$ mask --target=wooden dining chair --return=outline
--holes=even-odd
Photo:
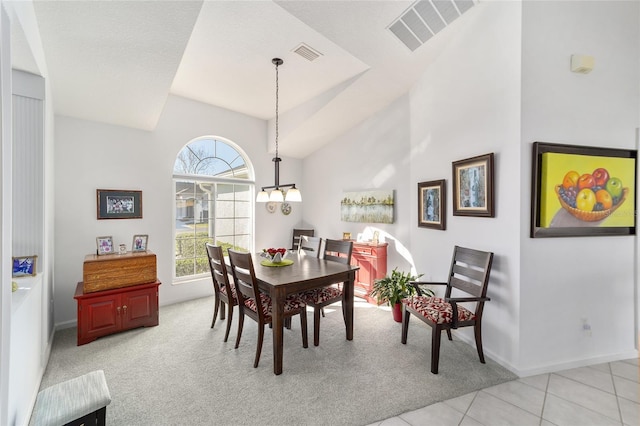
[[[228,249],[232,273],[238,298],[239,314],[238,332],[235,346],[237,350],[241,339],[245,314],[258,323],[258,339],[254,364],[254,368],[258,367],[263,341],[265,324],[272,324],[272,301],[269,295],[260,292],[255,274],[251,253],[236,252]],[[285,320],[296,315],[300,315],[303,347],[308,348],[306,305],[300,295],[291,295],[285,300],[284,309]]]
[[[313,307],[314,311],[314,346],[319,346],[320,314],[322,313],[324,317],[323,307],[341,301],[343,297],[342,283],[312,290],[303,293],[304,300],[306,301],[307,305]],[[345,264],[350,264],[353,245],[352,241],[325,239],[324,259],[339,262]],[[346,322],[344,307],[344,302],[342,306],[343,317]]]
[[[303,235],[300,238],[298,253],[314,257],[319,257],[322,240],[320,237],[315,237]]]
[[[431,371],[434,375],[438,373],[441,332],[446,329],[448,339],[452,340],[451,329],[473,326],[477,351],[481,363],[485,363],[482,346],[481,331],[481,324],[484,302],[491,300],[486,296],[493,257],[493,253],[455,246],[447,282],[411,282],[417,291],[417,295],[403,300],[405,311],[403,322],[401,342],[406,345],[409,321],[412,314],[427,324],[432,327]],[[420,289],[420,285],[446,285],[444,298],[423,296]],[[471,302],[475,303],[475,310],[470,310],[460,303]],[[452,291],[456,291],[456,297],[452,297]],[[464,293],[466,297],[460,297],[458,293]]]
[[[313,237],[314,235],[314,229],[293,229],[293,233],[292,240],[291,250],[297,251],[299,247],[300,237],[304,235],[310,236]]]
[[[237,305],[237,297],[235,287],[230,284],[224,258],[222,248],[218,246],[205,242],[214,290],[214,312],[211,327],[213,329],[220,309],[220,320],[225,320],[225,303],[228,309],[228,316],[226,330],[223,342],[227,342],[232,320],[233,312],[233,307]]]

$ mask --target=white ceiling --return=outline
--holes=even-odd
[[[462,25],[476,7],[412,52],[387,28],[417,2],[396,0],[382,1],[188,1],[68,1],[34,0],[34,7],[52,87],[55,113],[59,114],[146,130],[154,130],[169,94],[174,94],[272,121],[275,114],[275,68],[270,59],[280,56],[285,62],[279,69],[280,155],[303,158],[386,106],[408,91],[455,32],[451,28]],[[13,31],[13,68],[37,71],[23,36]],[[322,54],[311,62],[292,51],[303,43]],[[431,0],[433,5],[451,7],[451,0]]]

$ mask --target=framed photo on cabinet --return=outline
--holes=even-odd
[[[460,216],[495,217],[494,208],[494,154],[490,153],[483,155],[458,161],[452,163],[453,173],[453,216]]]
[[[418,183],[418,226],[422,227],[442,230],[446,230],[446,184],[444,179]]]
[[[114,254],[114,249],[112,236],[102,236],[96,238],[97,248],[97,254],[101,255]]]
[[[148,235],[134,235],[133,240],[132,247],[132,251],[135,252],[143,252],[147,250],[148,240]]]

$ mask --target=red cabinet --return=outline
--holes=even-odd
[[[83,282],[78,283],[74,297],[77,301],[77,345],[83,345],[103,336],[134,328],[146,326],[156,326],[159,322],[158,299],[158,286],[162,283],[156,282],[109,290],[87,293],[83,293]]]
[[[356,277],[354,285],[355,296],[366,299],[370,303],[378,304],[376,299],[368,296],[372,289],[374,281],[385,277],[387,273],[387,243],[367,243],[353,242],[352,258],[351,264],[361,267],[356,273]]]

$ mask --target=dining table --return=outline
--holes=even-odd
[[[260,289],[271,296],[272,302],[272,322],[274,374],[279,375],[283,373],[283,351],[284,303],[287,296],[313,289],[324,287],[338,283],[343,283],[343,300],[346,335],[346,340],[353,341],[354,286],[355,276],[359,266],[346,264],[293,252],[286,255],[286,259],[293,260],[292,264],[284,266],[265,266],[260,263],[265,259],[258,254],[253,254],[253,260],[255,273]]]

